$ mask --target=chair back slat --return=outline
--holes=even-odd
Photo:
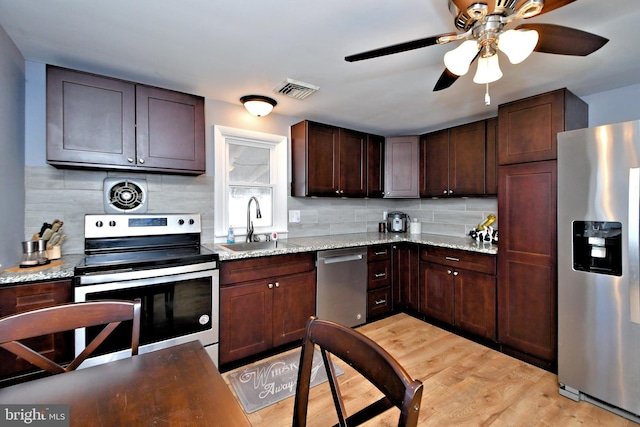
[[[24,312],[0,318],[0,346],[38,367],[52,374],[57,374],[74,370],[95,351],[98,347],[113,331],[123,321],[132,321],[132,340],[131,344],[132,354],[137,356],[139,345],[141,302],[138,298],[134,301],[118,301],[112,300],[83,302],[58,305]],[[81,328],[104,325],[101,331],[70,364],[64,367],[24,345],[20,341],[30,338],[52,334]]]
[[[33,365],[53,374],[62,373],[66,371],[63,367],[37,352],[21,343],[16,341],[11,341],[0,345],[3,348],[8,351],[25,360]]]
[[[423,387],[420,381],[412,379],[401,365],[385,350],[372,340],[355,330],[336,323],[311,317],[308,322],[302,347],[294,407],[293,427],[306,427],[306,422],[310,380],[314,349],[316,345],[320,348],[337,412],[340,426],[355,425],[368,420],[393,406],[399,407],[400,411],[398,426],[403,427],[407,426],[412,427],[417,425]],[[381,391],[385,397],[348,417],[345,412],[344,405],[329,356],[335,356],[351,366]]]

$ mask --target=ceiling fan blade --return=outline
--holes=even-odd
[[[457,33],[447,33],[406,42],[388,46],[344,57],[346,61],[351,62],[374,58],[407,51],[434,45],[440,37],[447,36],[455,36]]]
[[[441,75],[433,89],[434,92],[442,90],[447,88],[451,86],[460,76],[454,74],[446,68]]]
[[[544,6],[542,10],[537,16],[544,14],[574,2],[575,0],[545,0],[545,2]]]
[[[546,53],[579,56],[586,56],[596,51],[607,43],[609,40],[603,37],[577,29],[551,24],[522,24],[515,29],[537,30],[539,36],[539,40],[534,51]]]

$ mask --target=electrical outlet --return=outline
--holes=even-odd
[[[289,222],[292,223],[300,223],[300,211],[298,210],[289,210]]]

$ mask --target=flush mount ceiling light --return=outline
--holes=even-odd
[[[553,24],[529,23],[517,24],[514,29],[507,30],[507,26],[554,10],[575,2],[577,0],[447,0],[450,11],[453,15],[455,28],[460,31],[441,34],[378,48],[345,57],[348,62],[359,61],[409,51],[434,45],[456,42],[462,42],[460,46],[446,53],[444,57],[445,69],[438,80],[433,90],[438,91],[448,88],[461,76],[467,74],[471,64],[478,58],[478,68],[473,81],[479,84],[488,84],[502,77],[498,61],[497,50],[503,52],[514,65],[523,61],[533,52],[579,56],[586,56],[596,51],[607,43],[608,39],[580,30]]]
[[[248,95],[240,98],[240,102],[243,104],[247,111],[256,116],[261,117],[268,115],[273,109],[273,107],[277,105],[277,102],[273,99],[265,96],[257,95]]]

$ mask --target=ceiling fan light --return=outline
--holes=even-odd
[[[473,40],[467,40],[456,48],[444,54],[444,61],[446,68],[454,74],[460,76],[464,75],[468,72],[471,62],[477,53],[478,49],[477,42]]]
[[[268,115],[273,109],[273,107],[278,103],[273,99],[265,96],[257,95],[248,95],[240,98],[241,103],[242,103],[248,112],[256,116],[261,117]]]
[[[481,84],[491,83],[496,81],[500,79],[503,75],[502,71],[500,70],[498,58],[497,54],[494,54],[488,57],[480,57],[478,63],[477,71],[473,79],[474,83]]]
[[[499,35],[498,48],[505,53],[512,64],[518,64],[524,61],[534,50],[538,42],[539,36],[538,32],[534,30],[509,30]]]

